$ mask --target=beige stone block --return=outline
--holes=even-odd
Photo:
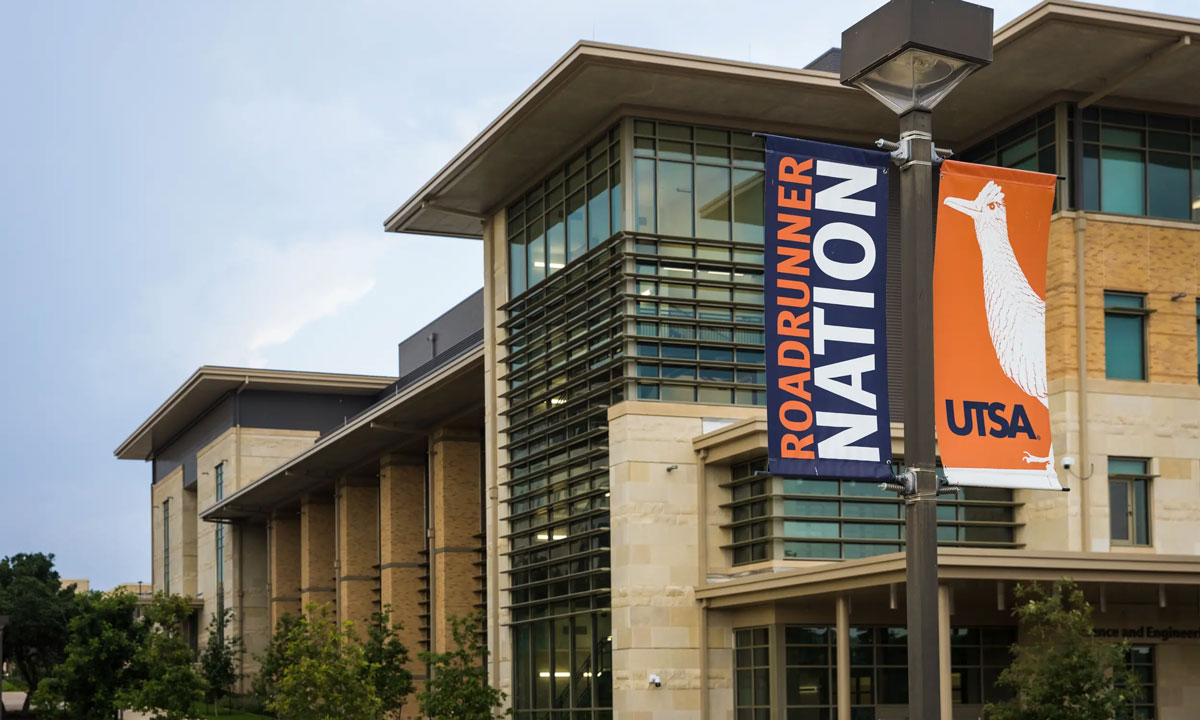
[[[336,597],[335,556],[334,505],[332,495],[306,494],[301,500],[301,592],[302,608],[306,609],[311,604],[335,603]]]

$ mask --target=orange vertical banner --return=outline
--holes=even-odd
[[[1056,471],[1049,416],[1046,372],[1045,293],[1049,225],[1056,179],[1054,175],[950,161],[941,164],[934,276],[934,338],[937,433],[941,457],[949,483],[961,485],[1061,490]]]

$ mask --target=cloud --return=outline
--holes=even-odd
[[[389,252],[395,249],[381,233],[345,232],[322,238],[310,237],[280,240],[249,236],[216,243],[208,249],[223,258],[215,267],[196,268],[150,286],[143,296],[140,347],[160,351],[172,365],[188,369],[205,363],[263,367],[270,364],[273,350],[294,340],[316,321],[337,317],[369,296],[377,288],[379,268],[385,267]]]

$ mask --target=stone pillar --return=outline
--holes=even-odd
[[[424,550],[426,546],[425,457],[386,456],[381,459],[379,496],[380,508],[380,580],[381,604],[390,605],[392,622],[403,626],[397,634],[410,653],[409,671],[413,673],[419,687],[425,675],[425,666],[418,658],[418,653],[425,648],[423,615],[428,609],[428,565]],[[405,707],[403,718],[416,717],[419,712],[415,702],[408,702]]]
[[[439,428],[432,437],[431,463],[432,555],[432,648],[440,653],[452,647],[451,629],[448,620],[450,616],[464,617],[475,611],[479,582],[475,577],[483,572],[476,564],[479,560],[481,521],[480,488],[481,448],[478,434]]]
[[[299,512],[294,509],[285,511],[277,510],[273,512],[269,523],[270,573],[270,625],[272,633],[283,614],[298,614],[301,609],[300,549],[301,543],[301,518]]]
[[[302,496],[300,519],[300,593],[302,610],[312,603],[333,603],[336,598],[334,555],[335,534],[334,529],[334,508],[331,495],[309,493]]]
[[[376,609],[380,539],[379,530],[379,483],[373,478],[344,478],[338,481],[337,498],[337,605],[339,621],[353,621],[360,634],[365,634],[364,626]]]
[[[242,641],[242,647],[236,658],[241,675],[236,686],[239,693],[250,692],[250,678],[258,673],[259,665],[257,658],[265,652],[272,632],[270,625],[271,604],[268,595],[269,574],[268,563],[268,529],[263,522],[243,522],[233,527],[233,569],[232,586],[234,590],[232,607],[236,609],[235,628]]]
[[[948,720],[953,717],[952,713],[951,662],[951,641],[950,637],[951,623],[951,606],[952,602],[951,589],[948,585],[942,584],[938,586],[938,613],[940,694],[939,701],[941,717]]]
[[[850,720],[852,703],[850,665],[850,627],[849,622],[850,602],[848,597],[840,594],[836,599],[835,615],[836,619],[836,687],[837,707],[836,714],[837,720]],[[948,714],[943,720],[952,720]]]

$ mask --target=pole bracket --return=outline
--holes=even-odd
[[[880,138],[875,141],[876,147],[889,153],[894,163],[902,168],[908,164],[912,156],[911,151],[911,144],[914,134],[910,132],[902,135],[899,142],[890,141]],[[953,156],[953,151],[945,148],[938,148],[931,140],[932,156],[932,163],[936,165]],[[927,137],[928,133],[915,133]]]

